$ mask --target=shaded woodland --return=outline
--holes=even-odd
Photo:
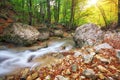
[[[116,0],[1,0],[0,4],[1,8],[5,7],[6,6],[11,9],[15,11],[16,14],[14,18],[14,21],[25,23],[31,25],[39,26],[41,24],[47,24],[48,27],[54,27],[55,24],[60,24],[65,26],[70,29],[71,28],[82,25],[82,24],[89,23],[94,23],[99,25],[103,27],[109,27],[113,24],[116,25],[120,23],[119,17],[120,13],[119,12],[119,8],[120,6],[118,5],[120,2]],[[3,17],[5,16],[0,16]]]

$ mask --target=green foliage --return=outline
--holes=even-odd
[[[88,7],[88,3],[87,5],[88,0],[74,0],[74,14],[73,18],[75,20],[71,23],[75,26],[78,26],[87,23],[93,23],[98,24],[104,26],[105,24],[103,17],[104,15],[106,18],[107,24],[108,24],[112,22],[117,22],[117,0],[98,0],[99,2],[95,5],[95,4]],[[18,15],[17,17],[16,15],[17,20],[22,22],[24,23],[28,23],[29,21],[29,12],[32,12],[32,16],[31,16],[33,20],[32,21],[33,25],[44,23],[46,23],[48,19],[47,14],[47,1],[45,0],[32,0],[32,7],[30,10],[29,1],[30,0],[11,0],[10,2],[13,6],[16,11],[17,11]],[[56,22],[59,23],[63,24],[67,26],[69,26],[70,22],[71,14],[72,0],[50,0],[50,4],[51,20],[51,24]],[[102,7],[103,12],[104,10],[105,15],[101,14],[101,12],[99,8],[96,5],[101,5]]]

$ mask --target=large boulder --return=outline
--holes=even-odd
[[[82,47],[88,45],[95,45],[93,44],[97,43],[101,41],[103,36],[103,31],[96,25],[91,23],[89,24],[85,24],[77,28],[75,32],[74,39],[76,43],[79,47]]]
[[[63,37],[63,33],[64,33],[62,29],[52,29],[50,32],[50,36],[61,37]]]
[[[39,31],[33,27],[32,26],[20,23],[14,23],[4,29],[3,36],[4,41],[14,43],[20,45],[24,45],[25,46],[30,45],[37,41],[39,37]]]
[[[38,31],[40,32],[39,39],[41,41],[49,39],[50,35],[50,33],[47,27],[42,27],[44,28],[39,28]]]

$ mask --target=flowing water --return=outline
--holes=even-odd
[[[0,50],[0,76],[6,75],[7,74],[13,71],[13,70],[17,70],[19,68],[30,67],[34,67],[36,65],[41,64],[39,63],[31,62],[30,60],[32,59],[33,60],[45,54],[53,52],[58,52],[70,50],[73,46],[74,45],[70,45],[72,44],[66,42],[67,41],[58,41],[60,42],[55,42],[50,45],[46,48],[43,48],[35,51],[25,50],[27,51],[17,52],[12,50],[6,49],[8,50]],[[64,46],[65,45],[65,48],[63,49],[60,47]],[[67,47],[65,44],[67,43]]]

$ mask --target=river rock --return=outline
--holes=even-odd
[[[82,47],[88,45],[94,45],[96,43],[101,41],[103,36],[103,31],[96,25],[91,23],[89,24],[85,24],[77,28],[75,32],[74,39],[76,43],[79,47]]]
[[[79,51],[75,51],[74,56],[74,57],[78,57],[83,54],[83,53]]]
[[[84,63],[90,63],[93,59],[96,53],[94,52],[89,53],[91,54],[83,54],[82,56],[84,60]]]
[[[73,64],[71,67],[72,68],[72,72],[76,72],[78,68],[78,65],[77,64]]]
[[[39,74],[37,73],[39,72],[36,72],[32,74],[32,78],[33,80],[37,78]]]
[[[104,66],[100,65],[97,66],[97,67],[99,71],[104,72],[108,72],[108,71]]]
[[[114,48],[107,43],[102,43],[104,44],[100,44],[96,46],[94,46],[94,48],[97,52],[98,51],[102,49],[110,49]]]
[[[95,72],[91,69],[87,69],[83,71],[83,75],[85,75],[86,77],[93,78],[91,77],[95,76]]]
[[[46,76],[44,80],[51,80],[51,76],[49,75],[47,76]]]
[[[39,28],[38,31],[40,32],[39,39],[40,40],[42,41],[45,40],[49,39],[50,35],[50,34],[49,30],[45,27],[41,28]]]
[[[102,62],[106,63],[110,63],[112,61],[110,59],[106,59],[106,58],[99,56],[101,55],[98,55],[94,56]]]
[[[26,46],[32,44],[38,40],[39,36],[39,31],[33,27],[32,26],[20,23],[14,23],[8,26],[8,27],[4,29],[3,35],[3,39],[7,42],[16,43],[14,44],[22,45]]]
[[[51,30],[51,31],[50,35],[53,36],[59,37],[63,37],[63,33],[62,29],[55,29]]]
[[[26,80],[32,80],[32,76],[30,75],[29,75]]]
[[[66,78],[60,75],[57,75],[54,80],[69,80],[69,78]]]
[[[120,60],[120,50],[116,50],[117,54],[116,55],[119,60]]]

